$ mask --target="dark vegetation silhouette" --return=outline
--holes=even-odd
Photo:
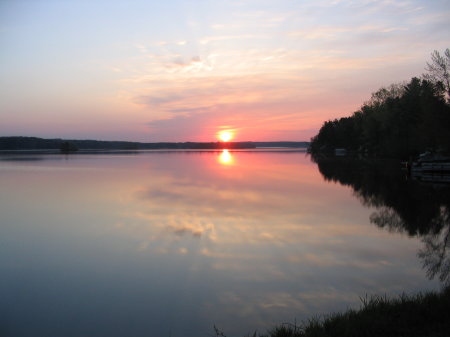
[[[46,139],[35,137],[29,137],[15,136],[11,137],[0,137],[0,150],[61,150],[61,152],[71,152],[66,149],[91,150],[141,150],[164,149],[249,149],[259,147],[274,147],[297,148],[305,148],[309,146],[309,142],[280,141],[272,142],[163,142],[149,143],[121,141],[78,140]]]
[[[61,143],[60,148],[61,153],[65,153],[66,154],[78,151],[78,148],[73,144],[70,142],[66,141]]]
[[[322,317],[316,317],[298,325],[286,324],[277,327],[259,337],[344,337],[348,336],[369,337],[387,336],[405,337],[441,337],[448,336],[450,325],[448,314],[450,307],[450,288],[446,288],[442,292],[412,295],[408,296],[404,294],[396,298],[391,299],[381,296],[372,296],[361,298],[361,307],[357,310],[350,309],[343,313],[336,313]]]
[[[326,152],[331,152],[338,148],[374,156],[384,156],[407,159],[429,149],[449,154],[450,150],[450,85],[449,78],[450,52],[448,48],[442,57],[436,50],[432,55],[431,62],[427,63],[426,69],[428,73],[419,78],[415,77],[406,83],[392,84],[373,93],[370,100],[362,105],[360,109],[350,116],[324,122],[318,134],[312,138],[309,150],[313,153]]]
[[[138,150],[161,149],[218,149],[227,148],[231,149],[248,148],[254,148],[257,146],[252,142],[168,142],[146,143],[139,142],[117,141],[82,140],[45,139],[34,137],[28,137],[14,136],[12,137],[0,137],[0,150],[62,150],[63,146],[67,147],[69,143],[71,148],[76,148],[80,150]]]
[[[245,337],[379,337],[446,337],[450,328],[450,322],[448,314],[450,309],[450,286],[438,293],[430,292],[425,294],[407,295],[403,294],[395,298],[389,299],[384,296],[368,296],[361,298],[361,305],[359,309],[350,309],[342,313],[335,313],[319,317],[314,317],[304,322],[297,324],[284,323],[263,334],[251,333]],[[214,337],[226,337],[226,334],[214,326]]]

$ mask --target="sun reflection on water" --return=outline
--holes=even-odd
[[[223,149],[218,158],[219,163],[223,164],[224,165],[230,165],[234,164],[234,159],[231,153],[227,149]]]

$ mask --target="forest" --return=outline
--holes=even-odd
[[[355,152],[372,156],[381,156],[406,159],[426,151],[434,151],[449,155],[450,149],[450,78],[449,74],[450,66],[450,50],[446,49],[444,56],[436,51],[431,54],[431,61],[427,63],[426,69],[427,73],[419,77],[412,78],[409,82],[393,84],[382,88],[372,94],[370,100],[366,102],[350,116],[324,122],[317,135],[312,138],[309,150],[312,153],[332,152],[336,149],[344,149],[348,152]]]

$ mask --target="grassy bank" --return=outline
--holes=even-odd
[[[349,310],[343,313],[336,313],[317,318],[313,318],[299,325],[284,324],[274,328],[265,334],[254,334],[248,336],[271,337],[335,337],[353,336],[357,337],[374,336],[405,336],[437,337],[450,336],[450,287],[447,288],[438,293],[433,292],[408,296],[404,295],[391,299],[385,297],[375,296],[361,299],[362,304],[359,310]],[[221,332],[216,330],[216,336],[226,336]]]

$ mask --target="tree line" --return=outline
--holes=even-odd
[[[230,149],[240,149],[255,148],[257,143],[251,142],[163,142],[149,143],[122,141],[79,140],[53,139],[46,139],[35,137],[29,137],[14,136],[10,137],[0,137],[0,150],[61,150],[61,152],[72,152],[78,150],[139,150],[162,149],[221,149],[225,148]]]
[[[307,148],[310,142],[285,141],[263,142],[254,142],[250,141],[238,142],[159,142],[151,143],[120,141],[111,141],[89,140],[46,139],[35,137],[11,136],[13,137],[0,137],[0,151],[5,150],[59,150],[64,153],[74,152],[78,150],[140,150],[163,149],[248,149],[269,147],[282,148]]]
[[[400,158],[407,158],[428,150],[438,151],[449,154],[450,150],[450,83],[449,79],[450,61],[450,52],[448,48],[443,55],[436,51],[431,55],[431,60],[426,66],[427,73],[420,77],[415,77],[406,83],[393,84],[387,87],[382,88],[372,94],[371,99],[363,104],[359,110],[354,112],[351,116],[324,122],[317,135],[312,138],[309,149],[311,153],[329,152],[339,148],[375,156],[386,156]]]

